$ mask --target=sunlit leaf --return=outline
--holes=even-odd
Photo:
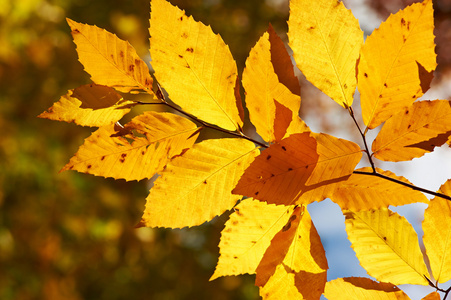
[[[290,5],[290,15],[288,23],[289,29],[288,34],[290,46],[293,50],[293,55],[297,65],[309,81],[343,107],[352,105],[356,84],[356,64],[363,41],[363,33],[359,26],[358,20],[352,15],[351,11],[346,9],[341,1],[331,0],[320,0],[316,1],[304,0],[291,0]]]
[[[243,85],[246,92],[246,102],[250,119],[256,128],[257,133],[267,142],[272,142],[276,140],[274,131],[276,112],[276,106],[275,101],[291,110],[292,118],[297,118],[301,100],[299,94],[292,93],[289,88],[279,81],[278,75],[275,72],[275,65],[272,59],[273,46],[279,45],[279,49],[284,46],[280,39],[276,34],[271,26],[270,26],[267,32],[265,32],[251,51],[246,63],[246,67],[243,73]],[[286,61],[282,63],[288,64],[287,68],[293,69],[292,61]]]
[[[229,130],[235,130],[242,127],[243,123],[238,110],[235,95],[235,90],[237,75],[237,67],[228,47],[219,35],[215,35],[210,27],[196,21],[190,16],[186,16],[185,12],[163,0],[151,0],[150,37],[152,65],[155,70],[155,76],[163,88],[168,92],[170,99],[186,111],[205,121]]]
[[[416,102],[411,106],[387,120],[372,145],[373,156],[381,160],[388,161],[407,161],[433,151],[434,147],[440,146],[446,142],[451,133],[451,102],[446,100],[436,100],[434,101],[426,101]]]
[[[83,65],[87,73],[91,74],[91,79],[96,83],[112,87],[123,92],[129,92],[132,90],[140,89],[152,93],[152,80],[147,66],[137,54],[134,48],[127,42],[120,39],[115,35],[95,26],[78,23],[72,20],[66,19],[71,28],[74,41],[77,46],[77,51],[80,61]]]
[[[181,156],[174,159],[170,162],[155,183],[149,194],[142,221],[143,225],[151,227],[165,227],[178,228],[199,225],[232,208],[242,196],[232,195],[231,191],[244,171],[259,152],[255,147],[253,143],[242,139],[218,139],[216,140],[207,140],[195,145]]]
[[[390,205],[396,206],[419,202],[424,203],[429,202],[423,193],[402,185],[380,177],[371,175],[372,169],[368,167],[355,170],[358,172],[364,172],[367,174],[352,174],[346,181],[342,181],[336,185],[330,198],[343,209],[348,209],[354,211],[373,209],[386,208]],[[389,171],[385,171],[380,169],[376,169],[378,173],[385,176],[399,181],[404,183],[411,184],[408,180]]]
[[[446,282],[451,279],[451,201],[436,196],[430,203],[424,214],[423,228],[424,234],[423,240],[429,260],[431,269],[435,280],[441,283]],[[451,195],[451,180],[449,180],[440,188],[439,192],[447,195]]]
[[[363,268],[367,271],[369,275],[380,281],[389,282],[397,285],[402,284],[410,284],[429,285],[424,277],[429,274],[422,255],[418,242],[418,237],[410,223],[403,217],[386,209],[380,209],[379,210],[359,211],[361,212],[344,211],[346,228],[347,234],[358,259]]]
[[[433,71],[436,66],[436,57],[433,31],[434,27],[432,0],[426,0],[421,3],[416,3],[392,15],[375,30],[366,40],[360,54],[360,59],[358,67],[358,88],[361,95],[361,103],[363,119],[368,128],[373,129],[393,115],[409,106],[427,90],[431,77],[428,73]]]
[[[71,90],[50,108],[37,117],[60,121],[72,122],[82,126],[90,126],[101,127],[118,121],[126,114],[130,111],[130,107],[134,106],[134,102],[125,100],[112,88],[105,86],[93,84],[81,86],[73,90]]]
[[[404,292],[394,285],[390,283],[377,282],[368,278],[358,277],[350,277],[348,278],[340,278],[327,282],[324,295],[329,300],[347,300],[352,299],[397,300],[411,300]]]
[[[440,294],[437,292],[433,292],[429,294],[423,298],[421,299],[424,300],[440,300],[441,298]]]
[[[306,299],[317,298],[322,294],[326,281],[327,260],[318,234],[312,222],[308,212],[303,205],[295,209],[291,215],[287,223],[273,238],[260,263],[256,270],[256,285],[261,287],[260,293],[266,297],[272,298],[278,296],[280,300],[291,288],[296,288],[301,295]],[[280,281],[285,279],[290,281],[290,278],[294,278],[293,287],[286,290],[280,288]]]
[[[247,273],[254,274],[266,250],[269,246],[273,238],[287,223],[293,211],[294,207],[270,205],[263,202],[250,199],[246,199],[239,203],[234,210],[222,231],[221,238],[219,245],[220,251],[220,255],[216,269],[211,279],[212,280],[222,276],[231,275],[238,275]]]
[[[157,172],[161,171],[170,158],[181,153],[185,149],[190,148],[194,143],[198,134],[198,128],[194,123],[182,117],[169,113],[148,112],[136,117],[118,132],[113,124],[100,128],[87,138],[76,154],[62,170],[74,170],[99,176],[130,180],[138,180],[150,178]],[[136,135],[132,131],[137,131]]]

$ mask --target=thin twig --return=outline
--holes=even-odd
[[[348,111],[356,126],[361,136],[364,143],[365,151],[368,157],[373,173],[376,173],[376,169],[370,153],[369,148],[367,143],[365,134],[362,131],[355,117],[352,107],[348,107]]]

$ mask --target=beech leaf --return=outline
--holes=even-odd
[[[395,114],[405,109],[424,93],[420,73],[420,66],[428,72],[434,71],[436,64],[436,57],[433,31],[434,27],[432,0],[426,0],[420,3],[416,3],[392,15],[375,30],[366,40],[361,50],[358,68],[358,88],[361,95],[361,103],[363,120],[369,129],[373,129]],[[425,81],[431,81],[427,75]]]
[[[151,0],[150,37],[152,65],[155,70],[155,76],[162,87],[168,92],[170,99],[184,110],[207,122],[229,130],[236,130],[243,127],[243,123],[237,105],[237,100],[235,96],[235,88],[238,74],[236,64],[229,49],[220,36],[213,33],[210,27],[196,21],[190,16],[186,16],[184,11],[164,0]]]
[[[327,282],[324,295],[328,300],[337,300],[360,299],[373,299],[396,300],[411,300],[404,292],[394,285],[390,283],[377,282],[368,278],[358,277],[349,277],[347,278],[340,278]]]
[[[255,147],[253,143],[242,139],[218,139],[216,140],[207,140],[195,145],[180,156],[173,159],[167,166],[156,181],[147,198],[146,206],[141,224],[150,227],[163,227],[178,228],[199,225],[232,208],[242,196],[232,195],[231,191],[244,171],[259,152]]]
[[[152,93],[152,85],[153,81],[149,73],[148,67],[137,54],[135,49],[129,43],[118,38],[116,35],[98,27],[80,23],[67,19],[68,24],[71,28],[74,41],[77,46],[77,51],[79,58],[85,69],[85,71],[91,75],[91,79],[96,83],[112,87],[122,92],[128,92],[139,89]]]
[[[290,14],[288,23],[289,29],[288,34],[290,46],[293,50],[293,56],[299,68],[310,82],[342,106],[346,108],[352,105],[353,97],[356,87],[356,64],[363,41],[363,33],[359,26],[358,20],[353,16],[350,10],[346,9],[341,1],[333,0],[319,0],[315,1],[305,0],[290,0]]]
[[[436,197],[430,201],[429,205],[424,214],[423,228],[424,234],[423,240],[429,260],[432,273],[436,281],[442,283],[446,282],[451,279],[451,201],[438,197]],[[446,195],[451,195],[451,180],[449,180],[437,191]]]
[[[420,157],[426,153],[433,151],[434,147],[440,146],[446,142],[451,133],[451,102],[446,100],[436,100],[434,101],[426,101],[416,102],[411,106],[386,121],[372,145],[373,156],[381,160],[388,161],[405,161]]]
[[[380,281],[390,282],[397,285],[402,284],[410,284],[429,285],[424,276],[428,276],[429,274],[420,249],[417,235],[412,227],[405,218],[387,209],[384,209],[355,212],[344,210],[346,228],[347,234],[358,259],[363,268],[367,271],[369,275]]]
[[[88,84],[75,89],[71,90],[50,108],[45,112],[41,113],[38,117],[43,118],[60,121],[73,122],[78,125],[99,127],[111,124],[120,120],[123,116],[129,112],[131,107],[135,105],[133,101],[129,101],[125,100],[112,88],[105,86],[93,84]]]
[[[136,180],[149,179],[156,173],[162,170],[170,159],[193,145],[198,135],[198,128],[194,123],[182,117],[169,113],[147,112],[135,118],[118,131],[114,124],[102,127],[95,131],[84,143],[61,171],[72,170],[105,177],[112,177],[116,179]],[[137,130],[136,136],[132,131]]]

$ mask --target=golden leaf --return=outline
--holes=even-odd
[[[274,298],[283,299],[291,289],[295,294],[297,288],[297,293],[305,299],[314,299],[319,298],[323,291],[327,278],[326,270],[328,268],[324,250],[321,243],[320,238],[312,222],[309,214],[304,205],[296,208],[295,208],[288,221],[281,230],[275,235],[265,253],[256,270],[256,285],[261,287],[260,292],[264,298]],[[290,282],[294,279],[291,287],[283,284],[288,290],[281,289],[281,281],[287,280]]]
[[[433,292],[429,294],[423,298],[421,299],[424,300],[440,300],[441,298],[440,294],[437,292]]]
[[[120,39],[115,35],[97,27],[85,24],[78,23],[72,20],[66,19],[71,28],[74,41],[77,46],[77,51],[79,58],[85,69],[85,71],[91,75],[91,79],[96,83],[112,87],[122,92],[129,92],[132,90],[140,89],[152,94],[152,85],[153,81],[149,73],[148,67],[140,58],[137,54],[135,49],[127,42]]]
[[[373,299],[396,300],[411,300],[404,292],[394,285],[390,283],[377,282],[368,278],[358,277],[350,277],[348,278],[340,278],[327,282],[324,295],[328,300],[338,300],[361,299]]]
[[[298,117],[301,99],[299,95],[291,92],[290,89],[280,82],[278,76],[275,71],[275,66],[272,60],[272,54],[273,46],[279,45],[279,53],[282,46],[280,46],[281,41],[270,25],[267,32],[264,33],[250,53],[246,63],[246,67],[243,72],[243,85],[246,92],[246,102],[249,113],[249,117],[251,121],[256,128],[257,133],[267,142],[272,142],[276,140],[274,129],[276,125],[275,119],[276,115],[276,106],[275,101],[291,110],[292,118],[293,119]],[[291,61],[285,61],[281,63],[289,64],[286,68],[294,69]]]
[[[309,81],[343,107],[352,106],[353,97],[356,87],[356,64],[363,41],[363,33],[359,26],[358,20],[352,15],[351,11],[346,9],[342,2],[334,0],[320,0],[316,1],[304,0],[291,0],[290,5],[290,15],[288,23],[289,29],[288,34],[290,46],[293,50],[293,55],[297,65]]]
[[[390,282],[397,285],[402,284],[410,284],[429,285],[424,277],[429,274],[420,249],[417,235],[412,227],[405,218],[387,209],[378,209],[380,210],[359,211],[361,212],[344,211],[346,228],[347,234],[358,259],[369,275],[380,281]]]
[[[218,139],[216,140],[207,140],[195,145],[182,155],[172,160],[161,174],[150,191],[141,223],[146,226],[153,227],[165,227],[178,228],[199,225],[232,208],[242,196],[232,195],[231,191],[244,171],[259,152],[251,141],[240,139]]]
[[[366,40],[361,50],[358,68],[358,88],[361,95],[361,103],[363,119],[368,128],[373,129],[392,116],[410,105],[425,92],[423,78],[430,81],[430,76],[420,76],[425,68],[426,72],[432,72],[436,66],[436,57],[433,30],[434,26],[432,0],[426,0],[421,3],[416,3],[392,15],[375,30]]]
[[[237,68],[229,49],[220,36],[213,33],[210,27],[196,21],[191,17],[186,16],[184,11],[177,8],[164,0],[151,0],[150,36],[152,65],[155,70],[155,76],[161,85],[168,93],[172,101],[178,105],[184,110],[207,122],[229,130],[234,130],[242,128],[243,122],[238,111],[235,95],[235,89],[237,77]]]
[[[429,202],[423,193],[402,185],[380,177],[370,175],[367,173],[372,173],[372,169],[368,167],[355,170],[358,172],[364,172],[368,174],[353,174],[345,181],[341,181],[336,185],[330,198],[342,208],[354,211],[373,209],[386,208],[390,205],[396,206],[419,202],[424,203]],[[377,169],[378,173],[383,175],[406,183],[411,184],[408,180],[389,171]]]
[[[446,142],[451,133],[451,102],[446,100],[436,100],[434,101],[426,101],[416,102],[411,106],[386,121],[372,145],[373,156],[381,160],[388,161],[405,161],[420,157],[426,153],[433,151],[434,147],[440,146]]]
[[[220,255],[216,269],[210,280],[213,280],[219,277],[229,275],[238,275],[247,273],[254,274],[266,250],[269,246],[273,238],[287,223],[293,211],[294,207],[278,206],[250,199],[247,199],[240,202],[235,208],[229,219],[226,223],[221,235],[221,240],[219,244],[220,251]]]
[[[73,122],[78,125],[100,127],[119,121],[122,117],[130,111],[130,107],[134,106],[134,102],[125,100],[112,88],[105,86],[93,84],[87,84],[70,91],[65,95],[49,109],[38,116],[39,117],[58,121]]]
[[[150,178],[157,172],[161,171],[170,159],[193,145],[198,135],[198,128],[194,123],[182,117],[169,113],[148,112],[136,117],[118,132],[113,124],[100,128],[88,137],[71,160],[61,171],[72,170],[105,177],[112,177],[117,179],[138,180]],[[139,135],[132,134],[135,129]]]
[[[451,201],[436,196],[430,203],[424,214],[423,228],[424,234],[423,240],[429,260],[432,273],[436,281],[443,283],[451,279]],[[449,180],[440,188],[439,192],[447,195],[451,195],[451,180]]]

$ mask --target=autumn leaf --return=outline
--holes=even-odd
[[[433,292],[429,294],[423,298],[421,299],[424,300],[440,300],[441,298],[439,293],[437,292]]]
[[[182,117],[170,113],[146,112],[126,124],[124,129],[117,131],[114,124],[102,127],[88,137],[75,155],[61,171],[72,170],[105,177],[112,177],[118,179],[134,180],[149,179],[157,172],[161,171],[170,159],[193,145],[198,135],[198,128],[194,123]],[[137,136],[131,131],[137,130]]]
[[[323,291],[327,278],[327,262],[320,238],[312,222],[309,214],[304,205],[296,208],[295,208],[288,221],[281,230],[275,235],[265,253],[256,270],[256,285],[260,287],[260,293],[264,299],[285,299],[291,294],[297,294],[297,298],[301,297],[304,299],[315,299],[319,298]]]
[[[39,117],[58,121],[73,122],[78,125],[100,127],[119,121],[122,117],[130,111],[130,107],[134,106],[134,102],[125,100],[112,88],[105,86],[93,84],[87,84],[70,91],[65,95],[49,109],[38,116]]]
[[[372,175],[372,169],[368,167],[364,167],[356,170],[346,181],[342,181],[336,184],[330,198],[342,208],[354,211],[384,208],[388,208],[389,205],[396,206],[419,202],[422,203],[427,203],[429,202],[423,193],[381,177]],[[408,180],[389,171],[385,171],[380,169],[376,169],[378,174],[405,183],[412,185]]]
[[[170,162],[155,183],[149,194],[141,223],[146,226],[153,227],[165,227],[178,228],[199,225],[232,208],[242,196],[232,195],[231,191],[246,168],[259,152],[255,147],[253,143],[242,139],[218,139],[214,140],[207,140],[195,145],[190,149]]]
[[[77,46],[77,51],[80,61],[83,65],[86,72],[90,74],[92,79],[95,83],[112,87],[122,92],[128,92],[139,89],[152,94],[152,85],[153,81],[149,73],[148,67],[140,58],[137,54],[135,49],[127,42],[120,39],[115,35],[95,26],[78,23],[72,20],[66,19],[71,28],[74,41]]]
[[[387,120],[372,145],[373,156],[381,160],[388,161],[407,161],[433,151],[434,147],[440,146],[446,142],[451,133],[451,106],[450,101],[444,100],[437,100],[433,101],[426,101],[416,102],[411,106]]]
[[[293,51],[293,56],[299,68],[310,82],[342,106],[346,108],[352,105],[353,97],[356,87],[356,64],[363,41],[363,33],[359,26],[358,20],[352,15],[351,11],[346,9],[342,2],[334,0],[321,0],[317,1],[301,0],[290,0],[290,15],[288,23],[289,29],[288,34],[289,44]]]
[[[293,119],[297,117],[299,111],[301,99],[299,95],[300,91],[296,94],[292,92],[289,88],[279,81],[278,76],[275,71],[275,62],[271,61],[274,56],[272,54],[275,48],[281,56],[286,55],[286,50],[282,52],[283,43],[274,31],[274,29],[270,26],[267,32],[264,33],[250,53],[246,63],[246,67],[243,72],[243,85],[246,92],[246,102],[249,113],[250,120],[256,128],[257,133],[267,142],[273,142],[281,139],[279,131],[277,139],[274,132],[276,124],[276,102],[289,109]],[[281,63],[288,65],[284,68],[293,69],[293,66],[290,59]],[[295,84],[288,82],[292,86]],[[286,134],[284,131],[282,137]]]
[[[394,285],[390,283],[378,282],[372,280],[368,278],[358,277],[350,277],[348,278],[340,278],[327,282],[324,295],[328,300],[337,300],[360,299],[375,299],[398,300],[411,300],[404,292]]]
[[[363,268],[367,271],[369,275],[380,281],[389,282],[397,285],[402,284],[410,284],[429,285],[424,277],[429,274],[420,249],[417,235],[412,227],[405,218],[387,209],[380,209],[378,210],[372,210],[356,212],[348,211],[344,210],[346,229],[352,247]]]
[[[423,240],[429,260],[432,273],[436,281],[443,283],[451,279],[451,202],[437,196],[430,201],[429,205],[424,214],[423,228],[424,234]],[[449,180],[437,191],[446,195],[451,195],[451,180]]]
[[[419,77],[420,73],[432,72],[436,66],[436,57],[433,31],[434,27],[432,0],[426,0],[421,3],[416,3],[392,15],[375,30],[366,40],[361,50],[358,68],[358,88],[361,95],[361,103],[363,120],[369,129],[373,129],[395,114],[403,110],[424,94],[424,80],[431,81],[430,75]]]
[[[221,240],[219,244],[220,251],[220,255],[216,269],[210,280],[213,280],[219,277],[229,275],[254,274],[266,250],[269,246],[273,238],[287,223],[294,209],[294,206],[287,207],[282,205],[278,206],[250,199],[245,199],[237,205],[226,223],[221,235]]]
[[[237,76],[237,67],[228,47],[219,35],[215,35],[210,28],[188,16],[181,10],[164,0],[151,0],[150,37],[152,65],[155,71],[155,76],[160,84],[168,93],[171,100],[184,110],[207,122],[229,130],[236,130],[243,127],[243,122],[240,116],[235,95],[235,88]]]
[[[302,191],[307,189],[308,184],[312,185],[324,181],[340,178],[344,179],[347,175],[351,174],[361,157],[360,148],[354,143],[324,134],[305,133],[291,135],[278,143],[273,144],[254,160],[239,181],[233,192],[239,194],[276,204],[291,204]]]

